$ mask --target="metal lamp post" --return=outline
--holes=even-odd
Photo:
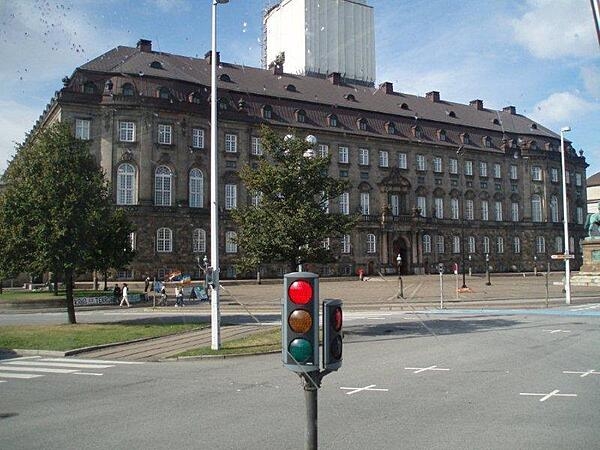
[[[404,298],[403,289],[403,282],[401,274],[402,258],[400,253],[399,252],[396,259],[398,276],[399,284],[399,291],[398,298]]]
[[[569,260],[570,252],[569,243],[568,220],[567,193],[566,190],[566,177],[565,156],[564,133],[571,131],[570,127],[567,126],[560,129],[561,144],[561,157],[562,179],[562,189],[563,211],[564,242],[565,278],[565,300],[568,306],[571,302],[570,277],[570,258]]]
[[[487,280],[486,285],[489,286],[491,285],[490,274],[489,258],[489,254],[487,252],[485,256],[486,266],[486,270]]]
[[[211,65],[211,162],[210,170],[211,177],[210,191],[211,189],[211,220],[210,224],[211,230],[211,256],[213,289],[211,291],[211,350],[219,350],[221,345],[220,332],[219,278],[219,239],[218,208],[218,154],[217,131],[217,99],[216,72],[217,66],[216,37],[216,25],[217,5],[228,3],[230,0],[213,0],[212,4]]]

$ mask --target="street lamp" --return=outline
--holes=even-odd
[[[486,285],[489,286],[491,285],[490,276],[489,256],[489,255],[487,252],[485,256],[486,266],[486,270],[487,280]]]
[[[217,4],[225,4],[230,0],[213,0],[212,4],[211,65],[211,158],[210,174],[211,182],[210,188],[211,192],[211,209],[210,207],[211,219],[210,225],[211,231],[211,256],[213,289],[211,291],[211,350],[219,350],[221,345],[220,332],[219,283],[219,246],[218,205],[218,156],[217,133],[217,88],[216,84],[217,76],[216,28]]]
[[[401,275],[402,258],[400,252],[397,256],[396,260],[397,264],[397,268],[399,284],[399,293],[397,297],[400,298],[404,298],[403,291],[403,281]]]
[[[567,194],[566,189],[566,179],[565,156],[564,133],[571,131],[570,127],[566,126],[561,128],[560,132],[561,144],[561,156],[562,178],[562,189],[563,211],[564,242],[565,278],[565,297],[567,306],[571,303],[570,278],[570,258],[569,260],[570,253],[569,244],[568,221]]]

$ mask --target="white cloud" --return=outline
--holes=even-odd
[[[537,103],[534,107],[531,117],[538,122],[551,125],[562,126],[584,116],[589,113],[600,109],[600,105],[588,101],[570,92],[558,92],[551,95],[547,98]]]
[[[529,0],[526,7],[528,11],[521,17],[512,22],[515,40],[536,57],[546,59],[552,59],[564,57],[580,57],[595,56],[598,51],[592,12],[589,2],[582,0],[575,1],[553,0]]]
[[[596,101],[600,100],[600,68],[594,67],[581,67],[581,76],[583,80],[586,89],[590,95],[594,97]]]
[[[0,114],[0,173],[6,169],[8,160],[12,159],[16,143],[24,142],[26,130],[30,130],[39,116],[41,112],[37,107],[31,107],[25,106],[14,101],[4,101],[0,100],[0,111],[10,111],[10,114]]]

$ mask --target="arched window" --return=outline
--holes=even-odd
[[[546,252],[545,247],[545,238],[542,236],[537,236],[536,239],[536,253],[544,253]]]
[[[558,198],[554,195],[552,195],[550,201],[549,208],[550,206],[550,211],[551,221],[554,222],[559,222],[559,217]]]
[[[117,171],[117,205],[132,205],[137,203],[136,186],[136,170],[134,166],[128,163],[120,164]]]
[[[134,96],[134,92],[135,93],[133,85],[130,83],[125,83],[122,87],[122,94],[123,96],[127,96],[129,97]]]
[[[431,253],[432,249],[431,244],[431,236],[427,234],[424,234],[422,238],[423,249],[423,253],[427,254]]]
[[[158,166],[155,172],[155,206],[171,206],[172,177],[172,172],[170,168],[166,166]]]
[[[542,220],[542,204],[540,195],[536,194],[534,194],[531,198],[532,220],[534,222],[541,222]]]
[[[474,236],[469,236],[468,239],[468,253],[470,254],[474,254],[476,251],[476,240]]]
[[[367,234],[367,253],[376,253],[376,236],[373,234]]]
[[[160,253],[168,253],[172,252],[172,230],[169,228],[160,228],[157,230],[156,243],[156,251]]]
[[[555,252],[558,253],[562,253],[564,252],[563,247],[563,240],[561,236],[556,236],[555,239]]]
[[[191,169],[189,176],[189,207],[194,208],[202,208],[204,201],[204,196],[203,173],[198,169]]]
[[[193,253],[206,253],[206,230],[199,228],[193,229],[192,244],[193,248],[192,249]]]
[[[160,87],[157,92],[158,93],[158,97],[162,99],[170,99],[170,92],[168,88],[164,87]]]
[[[490,242],[489,237],[485,236],[483,238],[483,251],[484,253],[489,254],[490,252]]]

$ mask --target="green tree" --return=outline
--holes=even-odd
[[[23,272],[40,273],[50,271],[63,274],[66,287],[66,303],[69,323],[76,323],[73,295],[73,279],[76,274],[98,268],[98,262],[105,254],[112,263],[101,263],[119,267],[129,262],[133,255],[129,245],[125,245],[133,227],[122,217],[122,212],[115,212],[111,205],[109,188],[102,172],[89,150],[87,142],[74,138],[68,124],[58,123],[43,130],[19,147],[4,176],[6,187],[0,198],[0,272]]]
[[[264,156],[255,167],[244,166],[240,172],[240,176],[250,194],[257,195],[260,200],[257,205],[238,206],[231,214],[238,227],[237,242],[240,247],[240,256],[237,267],[244,272],[256,269],[260,263],[285,262],[293,270],[298,261],[318,263],[325,263],[333,258],[332,248],[325,248],[323,243],[326,238],[339,238],[353,228],[357,219],[353,216],[327,212],[327,204],[335,200],[349,188],[347,182],[329,177],[328,172],[330,158],[309,155],[311,144],[290,136],[282,138],[269,128],[263,127],[261,135]]]

